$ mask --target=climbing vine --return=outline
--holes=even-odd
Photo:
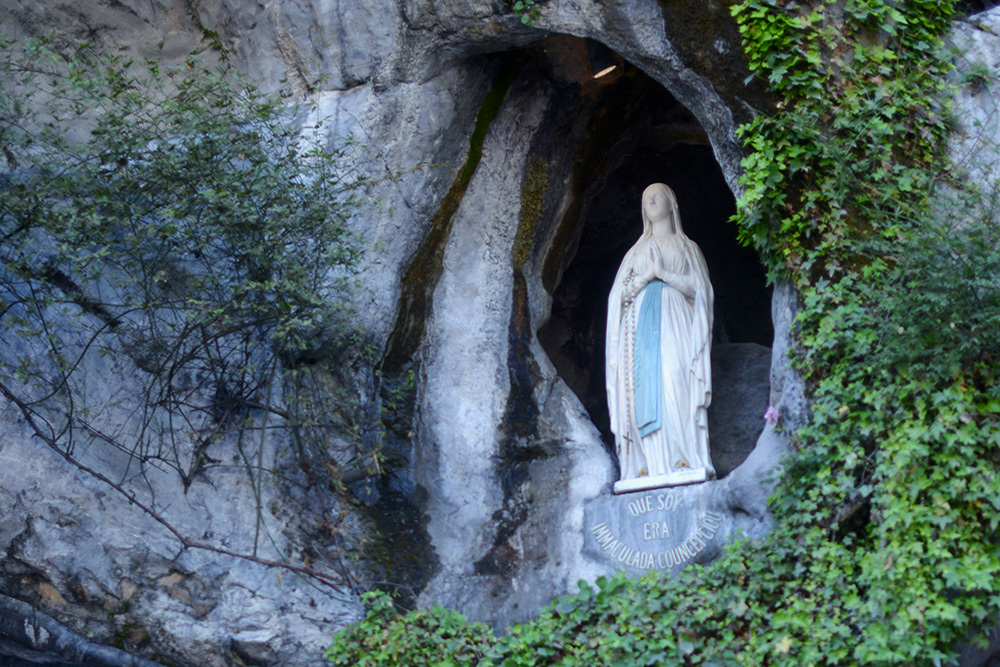
[[[949,58],[943,44],[953,16],[953,2],[870,0],[822,1],[746,0],[732,7],[753,75],[767,81],[774,107],[739,130],[747,149],[736,218],[742,241],[760,251],[772,278],[792,281],[800,297],[793,364],[806,381],[812,408],[810,422],[793,436],[794,449],[772,499],[776,528],[766,540],[737,542],[711,567],[689,567],[676,577],[606,578],[556,602],[535,621],[521,625],[476,654],[477,662],[507,667],[544,665],[757,664],[944,664],[953,659],[958,642],[979,641],[1000,615],[1000,540],[996,539],[1000,515],[1000,391],[996,390],[1000,348],[1000,266],[994,197],[963,182],[948,160],[947,141],[953,122],[947,105]],[[459,664],[445,642],[438,653],[376,664]],[[340,640],[338,654],[359,649]]]
[[[819,613],[829,630],[818,644],[808,626],[788,626],[792,647],[841,645],[841,662],[884,664],[945,661],[958,640],[975,637],[1000,611],[995,581],[1000,562],[995,536],[1000,514],[998,403],[995,387],[998,302],[995,211],[983,195],[953,176],[945,145],[952,118],[945,106],[948,62],[940,46],[953,10],[949,3],[851,2],[810,7],[748,1],[736,9],[752,67],[767,78],[782,110],[772,117],[760,117],[741,131],[752,152],[746,160],[739,220],[744,237],[764,252],[773,274],[789,276],[801,294],[796,365],[811,387],[812,419],[797,435],[797,450],[772,501],[781,525],[780,538],[794,541],[793,562],[809,574],[788,580],[799,591],[779,604],[784,619]]]

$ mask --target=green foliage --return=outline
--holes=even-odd
[[[876,2],[802,5],[748,1],[735,8],[753,68],[771,85],[779,112],[741,129],[753,153],[746,159],[739,219],[744,239],[755,243],[768,258],[772,275],[791,278],[801,295],[795,364],[807,381],[812,402],[811,422],[796,434],[796,451],[771,502],[780,526],[764,551],[772,562],[782,542],[796,548],[778,555],[800,572],[784,584],[800,593],[783,601],[783,619],[820,612],[826,626],[789,628],[789,653],[799,655],[818,643],[840,656],[839,663],[904,664],[946,661],[955,642],[976,634],[1000,612],[994,581],[1000,565],[996,534],[998,437],[995,347],[999,336],[996,244],[1000,239],[996,206],[964,184],[938,182],[951,171],[944,147],[950,124],[945,77],[949,62],[939,46],[952,10],[950,4]],[[817,656],[815,662],[837,664],[838,660]],[[848,593],[830,596],[839,586]]]
[[[0,325],[6,352],[0,356],[0,391],[17,405],[39,437],[66,456],[92,444],[128,453],[140,470],[149,463],[175,470],[188,482],[207,460],[205,449],[224,434],[273,426],[294,427],[293,390],[285,391],[282,384],[303,359],[311,360],[347,341],[346,311],[350,271],[358,255],[345,222],[353,207],[337,149],[305,141],[281,99],[268,99],[228,68],[212,66],[193,56],[176,68],[163,70],[156,63],[55,53],[43,41],[4,45],[0,73],[0,142],[10,170],[0,176]],[[137,385],[116,384],[129,375],[118,370],[97,378],[88,373],[100,355],[129,357],[142,372]],[[108,397],[125,402],[125,423],[108,421]]]
[[[674,580],[654,574],[632,582],[621,573],[610,579],[598,578],[595,589],[581,582],[579,593],[559,599],[534,623],[513,628],[510,635],[501,639],[502,657],[497,664],[507,667],[545,665],[644,665],[682,664],[703,654],[713,654],[720,664],[734,664],[744,641],[731,630],[719,626],[718,622],[733,610],[745,616],[750,610],[739,596],[706,606],[704,580],[699,580],[700,568],[693,569]]]
[[[800,284],[810,284],[822,275],[853,268],[850,242],[876,235],[891,239],[924,211],[950,121],[944,105],[947,63],[940,53],[940,34],[948,27],[951,8],[948,3],[917,3],[899,7],[889,2],[846,3],[844,10],[828,3],[744,2],[733,9],[742,31],[752,71],[766,79],[775,96],[778,113],[760,116],[739,131],[751,153],[743,160],[745,192],[739,200],[741,240],[756,247],[769,264],[772,276],[790,276]]]
[[[1000,236],[992,210],[989,217],[964,216],[955,227],[929,219],[891,243],[857,244],[874,257],[859,273],[804,289],[800,368],[814,384],[813,419],[800,433],[799,450],[786,473],[792,482],[782,485],[774,501],[790,530],[806,531],[806,545],[820,551],[829,544],[850,548],[844,554],[854,562],[853,578],[865,593],[854,607],[837,610],[856,618],[865,635],[853,652],[861,662],[895,662],[922,657],[946,657],[950,646],[1000,614],[994,583],[1000,570],[1000,551],[996,543],[998,483],[995,471],[1000,462],[996,346],[1000,332],[996,245]],[[819,560],[833,571],[836,563]]]
[[[540,14],[539,7],[544,0],[510,0],[510,5],[516,15],[524,25],[531,25],[539,18]]]
[[[773,278],[792,280],[800,296],[793,364],[806,380],[812,409],[809,423],[794,435],[794,449],[772,499],[775,531],[760,543],[738,542],[708,568],[690,567],[670,580],[655,574],[631,582],[620,575],[557,601],[535,621],[514,628],[480,664],[510,667],[553,665],[894,665],[945,664],[953,660],[956,642],[975,639],[1000,616],[1000,477],[1000,366],[1000,231],[995,197],[953,180],[944,145],[952,123],[946,103],[948,58],[941,45],[954,8],[948,2],[869,0],[823,1],[747,0],[733,7],[753,74],[766,80],[772,93],[773,113],[760,116],[739,131],[747,147],[737,222],[743,241],[758,248]]]
[[[336,636],[324,655],[330,663],[339,667],[373,667],[377,665],[400,667],[456,667],[476,665],[492,650],[496,640],[491,630],[483,624],[469,622],[460,614],[437,606],[428,610],[420,610],[401,615],[388,595],[380,592],[364,593],[363,598],[367,610],[364,620],[350,626]]]

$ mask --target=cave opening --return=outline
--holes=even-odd
[[[598,155],[588,181],[582,185],[567,237],[559,251],[559,277],[552,290],[551,315],[538,331],[539,340],[560,376],[580,398],[610,453],[614,451],[606,400],[604,356],[607,297],[622,259],[641,234],[641,193],[651,183],[664,182],[677,194],[684,232],[703,250],[715,294],[713,342],[713,399],[709,414],[710,453],[720,479],[737,467],[753,449],[763,424],[762,416],[768,405],[770,352],[773,336],[770,308],[770,289],[756,252],[738,243],[736,227],[730,220],[735,211],[735,199],[714,156],[708,137],[693,114],[656,81],[597,42],[584,41],[592,80],[584,83],[590,96],[603,102],[589,106],[602,117],[590,127],[615,136],[605,155]],[[552,59],[567,51],[573,37],[545,49]]]

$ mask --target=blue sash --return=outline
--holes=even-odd
[[[647,284],[641,292],[644,296],[638,317],[635,339],[634,364],[635,392],[634,400],[636,425],[640,436],[645,437],[659,430],[662,424],[661,413],[661,357],[660,353],[661,305],[661,293],[664,282],[655,280]]]

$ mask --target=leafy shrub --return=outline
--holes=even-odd
[[[252,433],[262,452],[264,434],[296,432],[303,409],[296,400],[297,368],[331,353],[350,339],[347,304],[357,249],[346,222],[353,209],[351,176],[336,147],[307,140],[286,100],[265,96],[224,64],[212,65],[193,55],[176,68],[164,69],[155,63],[57,53],[44,41],[0,44],[0,144],[8,169],[0,174],[0,391],[20,412],[35,436],[75,465],[95,475],[151,514],[187,546],[220,548],[185,537],[165,521],[150,489],[126,483],[154,468],[179,475],[186,487],[205,466],[220,463],[206,454],[210,446],[229,433],[235,436],[260,500],[261,453],[252,466],[242,446]],[[109,477],[80,459],[86,453],[126,466]]]
[[[389,596],[381,592],[369,592],[362,596],[367,611],[364,619],[337,634],[324,655],[329,662],[339,667],[373,667],[377,665],[404,667],[456,667],[476,665],[493,649],[495,638],[491,630],[483,624],[469,622],[459,613],[436,606],[430,609],[401,614]]]

